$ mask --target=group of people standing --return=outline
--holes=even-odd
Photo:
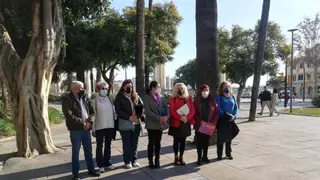
[[[169,103],[165,99],[161,94],[160,84],[156,81],[152,81],[144,96],[141,99],[135,91],[131,80],[125,80],[122,85],[114,101],[109,96],[109,87],[107,83],[102,82],[97,84],[96,89],[96,96],[89,100],[85,93],[83,83],[78,81],[72,82],[71,89],[72,91],[62,104],[63,112],[66,118],[66,124],[70,133],[70,137],[72,145],[72,169],[73,179],[79,179],[79,154],[81,143],[83,146],[86,163],[89,175],[98,176],[106,170],[113,170],[117,168],[111,164],[111,141],[116,138],[116,131],[119,131],[121,136],[123,149],[123,160],[126,168],[139,167],[137,152],[139,138],[143,121],[148,132],[148,159],[150,168],[160,168],[160,158],[161,142],[163,131],[168,129],[168,134],[173,137],[174,165],[185,165],[184,157],[186,138],[191,135],[191,126],[193,125],[197,137],[196,141],[198,157],[197,164],[209,163],[208,153],[209,141],[216,128],[217,130],[217,154],[218,160],[222,160],[223,148],[224,142],[226,145],[226,158],[232,159],[231,141],[239,133],[239,129],[235,122],[238,111],[238,107],[235,99],[231,92],[230,84],[226,82],[221,83],[219,90],[219,94],[216,98],[210,91],[209,86],[205,84],[200,87],[197,95],[194,99],[189,95],[187,87],[182,83],[178,83],[174,86]],[[91,135],[96,138],[96,159],[100,174],[96,172],[94,167],[92,155]]]

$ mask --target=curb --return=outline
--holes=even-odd
[[[11,137],[0,138],[0,142],[3,142],[11,140],[15,138],[15,136],[11,136]]]

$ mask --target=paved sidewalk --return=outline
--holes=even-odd
[[[188,180],[186,179],[199,180],[206,179],[225,180],[320,180],[320,118],[284,115],[276,117],[267,117],[268,113],[262,118],[257,118],[257,122],[249,123],[244,121],[248,113],[247,111],[241,111],[239,115],[244,118],[239,120],[240,134],[233,142],[233,151],[234,161],[225,160],[216,163],[216,146],[211,146],[209,152],[209,157],[213,161],[209,164],[198,167],[195,163],[197,156],[195,146],[189,144],[185,153],[186,166],[175,166],[172,164],[173,160],[172,145],[172,137],[164,134],[162,144],[161,168],[156,170],[150,170],[147,166],[147,139],[146,135],[141,135],[139,147],[139,153],[141,168],[134,168],[130,170],[124,169],[122,159],[122,144],[119,138],[112,143],[112,162],[119,168],[114,171],[109,171],[103,174],[100,179],[140,179],[147,180],[178,179]],[[53,127],[53,139],[58,146],[63,147],[63,150],[55,154],[39,156],[33,159],[12,158],[8,160],[0,173],[0,180],[23,179],[71,179],[71,153],[69,136],[63,124]],[[8,141],[1,144],[0,149],[0,160],[15,148],[15,141]],[[81,176],[85,179],[95,179],[86,177],[85,163],[83,159],[83,152],[81,152]],[[95,143],[93,145],[95,149]]]

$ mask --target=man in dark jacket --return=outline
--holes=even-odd
[[[268,108],[270,113],[270,116],[272,116],[271,101],[272,96],[270,91],[266,88],[268,87],[264,87],[264,90],[261,96],[262,103],[261,112],[258,114],[262,115],[263,113],[264,107],[267,105]]]
[[[82,144],[83,146],[87,168],[88,170],[88,174],[94,176],[100,176],[100,174],[96,172],[94,167],[92,155],[92,151],[91,136],[90,130],[94,119],[94,110],[89,106],[87,102],[83,83],[79,81],[73,81],[71,85],[71,93],[63,100],[62,107],[63,113],[66,119],[66,125],[70,133],[70,137],[72,145],[72,172],[74,180],[78,180],[80,179],[78,175],[79,171],[79,152]]]

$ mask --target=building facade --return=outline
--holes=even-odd
[[[305,97],[310,98],[314,96],[315,94],[320,93],[320,67],[317,68],[317,74],[315,77],[315,68],[312,64],[308,63],[304,63],[296,61],[294,62],[293,71],[293,75],[292,79],[293,87],[293,93],[296,93],[297,97],[301,98],[303,97],[304,83],[305,80]],[[289,66],[287,70],[288,74],[288,88],[290,88],[291,80],[291,71]],[[317,85],[315,85],[315,78],[317,78]]]
[[[163,89],[166,89],[166,77],[165,64],[161,64],[157,65],[154,69],[153,80],[155,80],[159,82],[160,83],[160,87]]]

